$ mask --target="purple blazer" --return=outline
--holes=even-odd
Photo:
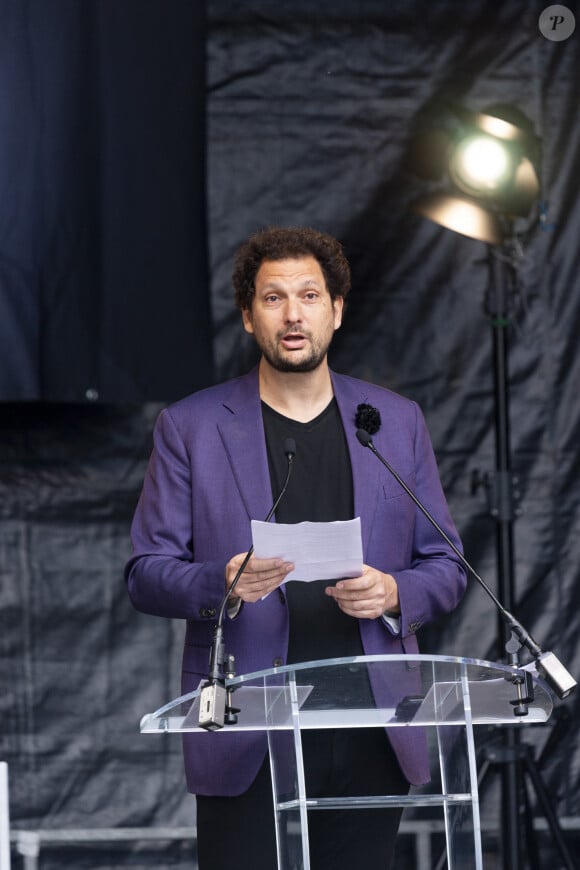
[[[129,594],[135,607],[144,613],[187,620],[182,673],[182,691],[191,692],[207,674],[215,617],[225,592],[225,565],[234,554],[247,551],[251,544],[250,519],[264,519],[271,506],[272,496],[256,368],[247,375],[191,395],[161,412],[155,428],[153,451],[132,527],[133,554],[126,567]],[[419,407],[413,402],[387,390],[350,377],[330,373],[350,452],[354,489],[354,515],[361,518],[364,563],[396,576],[401,604],[401,635],[395,636],[382,619],[359,621],[365,654],[418,653],[416,633],[420,627],[454,609],[464,592],[467,577],[458,559],[384,467],[356,438],[355,414],[359,403],[369,403],[380,410],[383,425],[372,439],[379,450],[437,519],[454,543],[461,546],[444,497],[429,436]],[[184,753],[188,790],[201,795],[236,795],[248,789],[266,753],[266,736],[257,732],[221,733],[185,734]],[[238,617],[225,623],[226,650],[235,654],[239,674],[271,667],[275,659],[286,662],[289,629],[287,607],[283,596],[271,595],[261,602],[244,605]],[[415,728],[390,728],[389,735],[403,771],[411,783],[419,784],[428,778],[421,736]],[[413,667],[408,668],[409,683],[393,689],[393,698],[414,692]],[[376,695],[389,695],[389,687],[373,686]]]

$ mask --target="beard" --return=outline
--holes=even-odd
[[[325,361],[333,334],[328,338],[315,342],[310,335],[305,336],[310,340],[307,354],[298,356],[298,352],[288,351],[282,351],[278,342],[272,344],[260,341],[259,337],[255,336],[259,348],[264,358],[275,371],[286,373],[303,373],[315,371]],[[298,358],[294,360],[294,353]]]

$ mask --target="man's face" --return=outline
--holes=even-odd
[[[308,257],[263,262],[257,273],[251,309],[242,309],[243,326],[248,333],[253,334],[265,360],[278,372],[309,372],[317,368],[325,359],[334,332],[341,324],[343,304],[344,300],[340,297],[332,301],[319,263],[313,256]]]

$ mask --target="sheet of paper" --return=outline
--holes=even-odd
[[[304,522],[296,524],[267,523],[262,521],[252,520],[251,524],[254,555],[260,558],[279,558],[294,563],[295,569],[286,577],[286,582],[293,580],[308,582],[323,579],[335,579],[360,576],[362,572],[362,543],[360,517],[352,520],[324,523]]]

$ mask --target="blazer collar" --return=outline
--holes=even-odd
[[[270,509],[273,497],[271,488],[258,382],[258,368],[254,369],[246,375],[231,382],[231,389],[222,400],[224,414],[218,424],[218,429],[242,499],[250,519],[264,519]],[[354,516],[360,516],[362,521],[363,551],[366,551],[371,532],[376,503],[379,493],[379,477],[375,463],[378,461],[357,441],[355,418],[358,403],[368,402],[366,384],[362,381],[338,375],[331,371],[331,378],[349,449],[353,479],[354,503]]]

